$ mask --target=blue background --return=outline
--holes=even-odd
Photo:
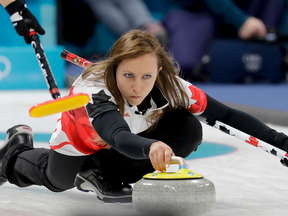
[[[47,89],[47,85],[44,78],[40,67],[36,58],[34,50],[31,45],[26,44],[23,38],[17,34],[11,22],[10,17],[4,8],[0,5],[0,19],[1,21],[0,26],[1,30],[0,39],[0,57],[8,58],[12,67],[8,76],[2,78],[0,77],[0,90],[17,89]],[[64,47],[56,45],[56,1],[52,0],[26,0],[29,9],[35,16],[46,32],[45,36],[40,36],[40,40],[43,46],[44,51],[47,57],[59,89],[65,87],[65,61],[60,58],[60,55]],[[0,71],[1,75],[6,68],[4,62],[0,62]]]

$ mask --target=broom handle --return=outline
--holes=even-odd
[[[237,138],[253,146],[263,150],[264,151],[280,158],[281,158],[280,162],[281,162],[283,166],[287,166],[288,168],[288,153],[283,150],[276,147],[261,140],[256,138],[233,127],[221,122],[222,121],[208,119],[200,116],[197,116],[198,120],[199,120],[205,124],[206,124],[219,130]]]
[[[31,40],[31,44],[34,50],[43,75],[45,79],[46,83],[51,95],[54,99],[56,99],[60,97],[60,93],[58,88],[53,74],[44,51],[41,43],[40,42],[37,32],[32,29],[30,29],[30,33],[29,35]]]
[[[65,60],[66,60],[83,68],[86,68],[92,64],[93,63],[76,55],[66,50],[63,50],[61,53],[60,57]]]

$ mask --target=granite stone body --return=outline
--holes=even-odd
[[[144,179],[144,178],[135,183],[133,191],[133,206],[135,210],[146,215],[153,216],[151,215],[180,216],[195,216],[202,215],[213,210],[214,206],[215,206],[216,196],[214,184],[210,181],[204,178],[194,179],[175,179],[171,180],[155,179]]]

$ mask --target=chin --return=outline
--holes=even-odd
[[[137,102],[135,101],[128,101],[129,104],[133,106],[137,106],[141,104],[142,101]]]
[[[133,106],[137,106],[141,104],[142,103],[137,103],[133,102],[135,103],[128,103]]]

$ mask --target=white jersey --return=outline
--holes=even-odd
[[[88,106],[94,104],[93,96],[102,97],[112,102],[117,105],[115,99],[107,88],[103,80],[92,81],[93,75],[88,76],[85,80],[80,77],[73,84],[70,94],[87,93],[90,97],[90,101],[86,106],[70,111],[61,113],[57,123],[56,128],[50,140],[49,144],[52,149],[62,154],[73,156],[80,156],[92,154],[106,147],[98,144],[95,139],[98,135],[92,125],[93,118],[89,118],[87,111]],[[127,123],[132,133],[137,134],[146,130],[154,123],[153,120],[147,122],[147,117],[155,110],[161,110],[170,104],[164,96],[159,88],[155,85],[151,92],[146,98],[148,98],[150,104],[145,112],[139,111],[137,106],[132,106],[123,98],[125,102],[125,109],[123,117]],[[179,78],[189,98],[189,105],[187,108],[193,115],[200,115],[205,110],[207,103],[206,96],[204,92],[183,79]],[[171,104],[173,107],[173,100]]]

